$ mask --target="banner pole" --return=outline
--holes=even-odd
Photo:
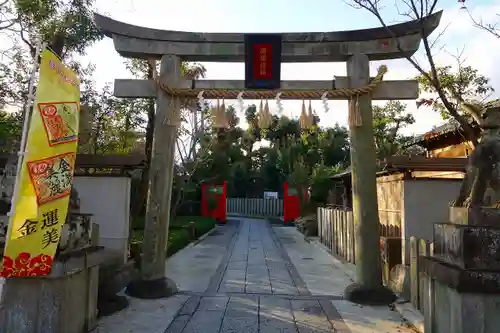
[[[11,200],[11,205],[10,210],[8,214],[9,218],[9,223],[8,225],[10,229],[12,224],[13,214],[17,200],[18,196],[20,172],[25,154],[26,154],[26,144],[29,125],[31,118],[31,111],[33,110],[35,97],[33,93],[35,82],[36,74],[40,65],[38,60],[43,49],[46,43],[38,42],[36,46],[35,59],[33,67],[30,76],[28,91],[28,99],[25,106],[24,113],[23,127],[21,137],[20,147],[18,153],[18,160],[16,168],[16,179],[14,185],[13,194]]]

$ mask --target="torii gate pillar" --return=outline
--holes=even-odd
[[[374,303],[389,304],[395,300],[395,295],[389,290],[383,286],[381,272],[380,239],[376,181],[376,155],[374,143],[372,106],[370,95],[361,95],[357,100],[361,121],[359,126],[350,125],[351,154],[353,214],[355,228],[356,260],[356,283],[347,287],[344,293],[346,299],[359,303]],[[367,85],[370,79],[369,66],[369,59],[367,55],[357,53],[347,60],[347,74],[352,88],[361,87]],[[350,103],[357,103],[353,100],[349,100],[349,110],[356,107]]]
[[[167,251],[173,177],[175,146],[180,108],[180,100],[168,95],[161,89],[157,89],[157,105],[154,126],[154,135],[152,157],[149,173],[149,184],[143,245],[143,257],[141,263],[141,272],[140,279],[131,282],[128,286],[126,291],[130,296],[140,298],[158,298],[167,297],[177,292],[176,284],[165,276],[165,263]],[[181,75],[181,59],[173,55],[165,55],[161,57],[160,80],[172,87],[176,87]]]

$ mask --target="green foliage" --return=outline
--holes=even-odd
[[[464,112],[460,107],[460,101],[472,102],[482,100],[494,91],[493,87],[489,83],[489,79],[483,75],[476,69],[470,66],[459,66],[458,70],[455,70],[450,66],[437,67],[438,76],[443,91],[447,99],[452,102],[455,110]],[[433,94],[434,98],[423,100],[424,104],[432,106],[433,110],[440,113],[444,120],[451,118],[449,110],[444,105],[440,98],[436,96],[437,92],[433,84],[421,74],[417,79],[419,83],[421,92]]]
[[[184,216],[178,218],[172,222],[169,229],[168,240],[167,257],[171,256],[189,244],[192,240],[188,226],[189,222],[195,222],[196,234],[199,237],[211,230],[214,226],[215,222],[213,218],[196,216]],[[140,254],[142,251],[142,245],[144,238],[144,233],[142,229],[134,229],[131,235],[131,248],[132,256],[136,258],[136,260],[140,261]]]
[[[21,113],[19,112],[9,113],[5,111],[0,110],[0,152],[11,152],[11,147],[15,145],[17,140],[20,136],[22,128],[21,119],[22,121]]]
[[[106,85],[100,93],[90,96],[86,104],[89,108],[92,115],[91,124],[92,130],[91,139],[92,153],[99,154],[125,154],[131,152],[139,138],[138,130],[141,129],[145,121],[142,116],[144,109],[144,101],[138,100],[122,100],[114,98],[112,95],[110,86]]]
[[[103,37],[94,23],[93,18],[93,10],[94,0],[40,0],[36,1],[26,0],[15,0],[15,6],[18,17],[18,21],[21,31],[26,32],[21,37],[25,43],[29,46],[33,54],[37,36],[40,36],[60,57],[65,57],[75,52],[79,54],[84,54],[86,48]]]
[[[215,197],[208,197],[207,200],[208,211],[212,211],[217,208],[218,204],[218,199]]]
[[[328,197],[333,184],[332,180],[332,176],[341,171],[342,168],[341,165],[331,166],[327,166],[323,164],[319,164],[314,167],[311,178],[310,191],[310,201],[318,205],[323,205],[327,204]]]
[[[400,131],[409,125],[415,122],[414,116],[406,111],[406,105],[398,101],[389,101],[383,107],[375,106],[373,108],[373,122],[374,138],[377,156],[377,158],[382,159],[390,156],[399,154],[403,152],[403,148],[410,138],[401,134]]]

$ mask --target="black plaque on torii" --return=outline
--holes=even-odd
[[[245,88],[254,90],[258,89],[267,90],[274,90],[280,88],[281,76],[282,35],[280,34],[246,34],[244,39],[245,45]]]

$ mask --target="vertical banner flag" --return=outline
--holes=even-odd
[[[62,64],[59,58],[46,48],[41,54],[40,75],[31,119],[28,132],[24,157],[18,178],[17,194],[13,209],[8,231],[0,276],[4,277],[23,276],[44,276],[50,273],[52,264],[59,242],[61,230],[67,215],[78,142],[80,83],[76,74]]]

